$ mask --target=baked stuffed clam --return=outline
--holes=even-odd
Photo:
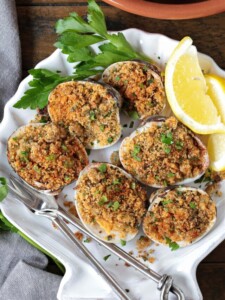
[[[126,171],[143,183],[149,186],[160,188],[169,185],[177,185],[189,183],[201,177],[205,172],[209,164],[209,158],[206,148],[196,135],[174,117],[167,118],[156,116],[151,118],[129,136],[124,139],[120,147],[119,153],[121,162]]]
[[[63,125],[68,128],[71,133],[78,137],[84,146],[89,149],[97,149],[109,147],[118,141],[121,135],[121,129],[119,112],[122,102],[120,94],[114,89],[106,84],[102,84],[90,81],[71,81],[69,82],[61,83],[50,93],[48,101],[48,113],[53,123]]]
[[[105,163],[95,163],[86,167],[81,173],[76,183],[75,194],[75,200],[76,208],[80,218],[85,226],[94,234],[99,238],[112,243],[116,243],[120,241],[129,241],[138,233],[139,227],[143,217],[146,211],[145,207],[146,201],[146,191],[128,174],[123,170],[111,164]]]
[[[112,86],[120,92],[124,99],[124,109],[130,116],[135,118],[138,117],[141,119],[158,114],[162,111],[165,105],[166,99],[165,92],[162,80],[159,69],[155,66],[147,62],[139,61],[124,61],[122,62],[114,63],[104,70],[102,77],[102,81]]]
[[[206,235],[213,226],[216,220],[216,207],[215,203],[206,192],[200,189],[186,186],[172,187],[159,190],[151,195],[149,208],[143,222],[143,229],[146,235],[155,242],[162,244],[166,244],[170,246],[173,251],[180,247],[184,247],[195,242],[196,242]]]
[[[7,155],[9,163],[18,175],[27,183],[31,186],[39,190],[47,192],[56,192],[61,190],[62,188],[78,178],[80,172],[88,163],[88,157],[85,149],[78,139],[70,135],[64,128],[51,123],[43,124],[37,123],[33,123],[19,128],[12,134],[8,140]]]

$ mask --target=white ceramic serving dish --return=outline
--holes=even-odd
[[[58,292],[58,299],[62,300],[71,299],[117,299],[108,286],[96,273],[86,260],[62,234],[46,219],[34,215],[14,199],[9,197],[0,204],[0,208],[5,216],[17,227],[28,236],[60,260],[66,266],[66,272],[61,282]],[[215,198],[218,211],[218,217],[215,226],[204,238],[195,244],[173,252],[167,247],[154,245],[150,247],[156,250],[153,256],[157,259],[150,267],[161,274],[167,273],[173,276],[175,282],[185,293],[186,299],[198,300],[203,299],[196,280],[196,269],[200,261],[220,243],[225,239],[225,200],[221,197]],[[156,300],[160,297],[155,283],[147,279],[133,268],[124,266],[123,262],[112,256],[106,261],[102,258],[110,253],[92,241],[86,245],[99,260],[120,283],[123,287],[130,290],[129,295],[136,300]],[[12,170],[7,162],[6,153],[6,144],[8,136],[18,127],[27,123],[34,117],[36,111],[16,109],[12,105],[19,100],[28,86],[31,76],[29,76],[23,80],[14,96],[10,99],[5,108],[4,118],[0,126],[0,176],[8,176]],[[178,42],[162,35],[148,33],[135,29],[129,29],[122,32],[135,49],[143,52],[157,62],[160,66],[164,67],[172,51]],[[36,68],[46,68],[54,71],[60,70],[65,74],[72,74],[73,66],[66,61],[66,57],[57,49],[52,55],[38,64]],[[225,72],[219,68],[211,58],[199,53],[199,58],[202,69],[207,73],[213,73],[225,77]],[[89,161],[109,161],[110,154],[119,148],[120,141],[111,147],[103,150],[92,150]],[[138,126],[137,120],[132,128],[128,128],[132,120],[122,114],[122,124],[128,124],[122,135],[126,136]],[[60,194],[61,201],[67,194],[67,200],[73,200],[73,183]],[[137,237],[123,248],[128,251],[134,250]],[[225,183],[220,185],[223,195],[225,192]],[[175,299],[172,295],[169,299]]]

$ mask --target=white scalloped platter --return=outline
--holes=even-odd
[[[53,227],[49,220],[34,215],[14,199],[7,197],[0,205],[2,212],[12,223],[33,240],[61,261],[66,266],[66,272],[61,282],[58,292],[58,299],[62,300],[83,299],[117,299],[106,283],[97,274],[87,261],[59,231]],[[215,198],[218,214],[216,223],[212,230],[201,240],[191,246],[171,252],[169,248],[164,246],[158,246],[153,243],[150,248],[155,250],[153,256],[157,259],[152,264],[142,261],[161,275],[165,273],[173,276],[175,282],[184,292],[186,299],[199,300],[203,298],[196,280],[196,269],[200,261],[206,256],[220,243],[225,239],[225,201],[222,197]],[[110,253],[93,241],[85,244],[96,257],[118,281],[124,289],[129,289],[129,294],[132,299],[139,300],[156,300],[160,297],[155,283],[147,279],[137,271],[130,267],[124,266],[123,262],[112,255],[106,261],[102,258]],[[12,107],[23,95],[24,91],[29,88],[28,83],[32,78],[28,76],[21,83],[15,95],[10,99],[5,108],[3,121],[0,126],[0,176],[8,176],[12,171],[7,161],[6,152],[6,142],[11,133],[20,126],[29,122],[35,116],[35,111],[16,109]],[[178,42],[162,35],[148,33],[135,29],[129,29],[122,32],[135,49],[144,53],[156,61],[158,65],[164,68],[171,53]],[[38,64],[36,68],[46,68],[53,71],[60,70],[64,74],[72,74],[73,66],[66,61],[66,57],[57,49],[52,55]],[[200,64],[205,73],[213,73],[225,77],[225,72],[219,68],[211,58],[199,53]],[[89,161],[109,161],[110,154],[119,148],[121,140],[111,147],[101,150],[92,150]],[[132,128],[128,128],[132,120],[122,115],[122,124],[129,124],[123,131],[123,136],[129,135],[138,125],[137,120]],[[66,196],[67,200],[73,201],[73,183],[60,194],[61,201]],[[136,240],[141,234],[123,248],[128,252],[132,250],[136,256]],[[225,195],[225,183],[221,183],[221,190]],[[172,294],[169,299],[176,299]]]

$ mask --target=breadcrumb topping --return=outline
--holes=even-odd
[[[119,118],[119,106],[111,90],[98,83],[73,81],[60,84],[53,90],[49,96],[48,111],[52,121],[57,124],[62,124],[69,128],[69,131],[73,134],[77,136],[86,148],[92,148],[94,144],[101,146],[105,146],[111,144],[121,136],[121,128]]]
[[[146,196],[146,192],[138,183],[124,175],[122,170],[109,164],[103,163],[89,169],[88,172],[82,175],[76,188],[76,199],[78,206],[79,213],[80,213],[84,222],[88,224],[97,224],[106,231],[109,236],[112,231],[119,232],[121,238],[125,238],[128,233],[136,233],[143,217],[146,211],[145,206]]]
[[[112,86],[119,91],[125,100],[124,104],[124,108],[131,116],[133,112],[137,112],[140,118],[141,118],[158,114],[163,110],[165,103],[165,93],[163,85],[162,80],[159,74],[159,71],[156,67],[149,64],[133,61],[127,61],[121,62],[115,64],[110,67],[107,72],[103,73],[103,80]]]
[[[204,234],[216,216],[216,206],[207,193],[193,188],[190,189],[178,188],[164,192],[163,190],[158,192],[157,201],[154,201],[153,207],[147,213],[143,222],[143,228],[146,235],[150,238],[161,243],[168,244],[168,240],[172,242],[179,242],[184,241],[191,244],[196,239]]]
[[[149,127],[141,127],[145,130],[137,130],[135,137],[130,137],[126,138],[120,148],[120,155],[121,161],[124,167],[128,172],[136,177],[142,182],[148,185],[166,186],[175,184],[187,178],[194,178],[199,175],[204,173],[208,166],[208,156],[205,147],[197,141],[192,132],[174,117],[169,117],[161,126],[156,122],[150,123],[153,125]]]
[[[77,138],[73,137],[67,133],[65,129],[50,123],[38,126],[32,125],[28,125],[17,132],[8,140],[8,160],[16,172],[29,184],[40,189],[57,190],[77,179],[80,172],[88,163],[88,158],[84,148]]]

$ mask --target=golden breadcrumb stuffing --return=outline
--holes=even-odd
[[[120,148],[120,158],[124,167],[128,172],[136,177],[142,182],[148,185],[152,186],[156,185],[161,186],[173,185],[187,178],[194,178],[199,175],[204,173],[208,166],[208,157],[206,149],[202,144],[200,145],[189,129],[179,122],[172,116],[160,125],[156,122],[150,123],[153,125],[149,127],[141,127],[145,130],[138,129],[135,137],[129,137],[124,140]]]
[[[111,85],[119,91],[125,100],[124,104],[124,108],[131,116],[136,111],[140,118],[141,118],[158,114],[163,110],[165,103],[165,93],[163,84],[161,78],[159,74],[159,70],[154,66],[149,64],[144,63],[135,61],[126,61],[117,63],[108,68],[108,72],[103,73],[103,81]]]
[[[49,96],[48,111],[52,122],[59,124],[62,124],[69,128],[70,132],[77,136],[86,148],[92,148],[93,145],[104,146],[111,144],[121,136],[121,128],[119,118],[119,105],[111,91],[110,88],[97,83],[81,81],[72,81],[60,84],[53,90]]]
[[[109,164],[102,163],[94,167],[90,168],[88,172],[82,175],[76,188],[76,199],[78,206],[78,210],[84,222],[88,224],[97,224],[106,231],[109,236],[112,231],[119,232],[122,239],[129,233],[133,234],[137,232],[138,228],[143,216],[146,212],[145,208],[146,194],[145,190],[135,181],[125,176],[122,170]]]
[[[147,213],[143,222],[143,228],[146,235],[150,238],[161,243],[168,244],[171,242],[179,242],[184,241],[188,243],[191,243],[199,237],[204,234],[216,216],[216,206],[207,193],[193,188],[189,189],[179,188],[180,187],[164,192],[162,189],[162,192],[158,191],[157,201],[154,201],[153,207]]]
[[[80,172],[88,163],[88,158],[84,148],[78,139],[68,134],[64,128],[49,123],[42,125],[28,125],[23,127],[9,138],[8,143],[8,159],[11,165],[18,174],[29,184],[39,189],[50,190],[56,191],[57,190],[77,179]]]

